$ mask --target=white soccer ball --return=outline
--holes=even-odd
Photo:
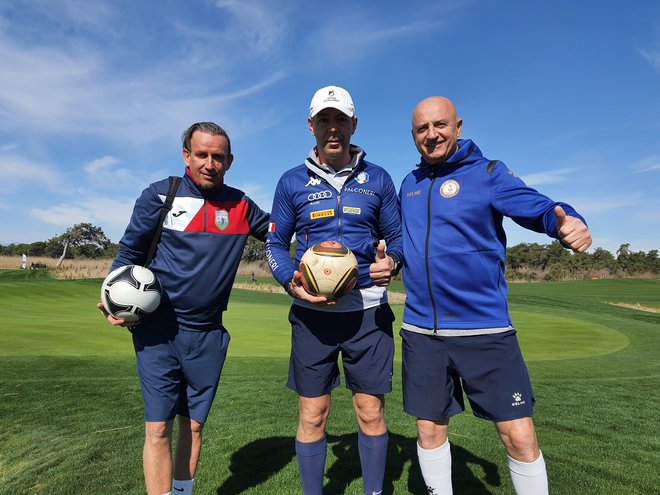
[[[300,264],[300,271],[304,288],[310,294],[323,296],[334,299],[341,297],[349,293],[357,283],[358,275],[358,263],[350,249],[337,242],[331,241],[325,241],[314,245],[303,254]]]
[[[104,279],[101,290],[101,300],[107,312],[116,318],[137,324],[144,316],[155,311],[160,303],[162,290],[159,282],[152,271],[144,267],[136,265],[125,265],[114,270]]]

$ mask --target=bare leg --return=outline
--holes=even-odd
[[[201,450],[202,440],[202,432],[204,424],[183,416],[178,416],[178,430],[174,462],[174,478],[178,480],[190,480],[194,478]]]
[[[171,445],[173,421],[154,422],[145,422],[145,440],[143,452],[143,466],[146,486],[148,495],[163,495],[171,490],[172,470]]]

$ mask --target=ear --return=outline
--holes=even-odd
[[[463,123],[462,119],[458,119],[457,124],[457,137],[460,137],[462,128],[462,123]]]
[[[358,120],[357,116],[354,116],[353,119],[353,130],[351,134],[352,135],[354,134],[358,124]]]
[[[190,161],[191,157],[190,152],[186,149],[184,148],[182,152],[184,162],[186,166],[186,168],[189,168],[190,166]]]
[[[232,154],[231,153],[227,159],[224,169],[225,172],[229,170],[232,164],[234,159],[234,155]]]
[[[310,117],[308,117],[308,127],[312,135],[315,135],[313,123],[313,119]]]

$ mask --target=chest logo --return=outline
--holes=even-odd
[[[368,173],[363,171],[364,172],[360,172],[355,178],[355,181],[359,184],[364,184],[368,182],[369,180],[369,175]]]
[[[317,201],[323,199],[328,199],[332,197],[333,197],[333,195],[332,191],[328,190],[323,190],[325,191],[320,191],[312,193],[309,194],[307,198],[309,202]]]
[[[229,225],[229,215],[227,210],[220,209],[215,211],[214,216],[214,222],[217,228],[222,231],[226,230]]]
[[[310,177],[309,181],[305,184],[305,187],[312,186],[316,186],[321,184],[321,179],[314,177]]]
[[[350,207],[344,206],[342,210],[344,212],[342,213],[349,214],[360,215],[361,213],[361,208],[357,207]]]
[[[458,182],[452,179],[444,181],[440,187],[440,194],[445,198],[451,198],[455,196],[459,193],[460,187]]]
[[[314,220],[315,219],[330,217],[333,217],[335,214],[334,209],[325,209],[327,210],[322,210],[314,211],[310,213],[310,219]]]

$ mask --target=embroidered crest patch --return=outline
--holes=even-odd
[[[455,196],[459,193],[460,187],[459,183],[456,181],[451,179],[444,181],[440,187],[440,194],[445,198],[451,198]]]
[[[229,225],[229,213],[225,210],[221,209],[215,211],[214,222],[216,226],[219,230],[224,231]]]

